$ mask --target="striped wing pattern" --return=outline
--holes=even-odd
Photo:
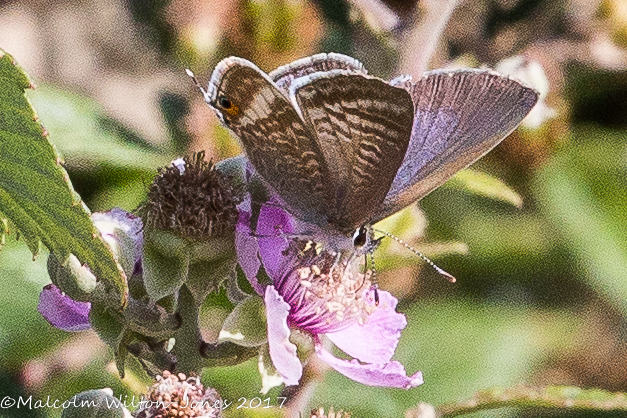
[[[321,225],[328,223],[345,236],[366,223],[375,223],[423,197],[463,168],[471,164],[492,149],[516,127],[535,105],[539,95],[532,89],[488,70],[435,71],[427,73],[417,82],[401,77],[389,83],[367,75],[361,64],[352,58],[338,54],[321,54],[299,60],[266,74],[248,61],[234,57],[223,60],[214,71],[205,99],[217,112],[222,121],[241,139],[249,159],[259,174],[287,204],[288,210],[303,220]]]
[[[331,223],[344,232],[351,232],[365,223],[378,211],[404,158],[410,138],[414,109],[410,95],[403,89],[393,87],[379,79],[337,70],[300,79],[292,85],[291,92],[307,125],[312,127],[327,162],[335,190],[333,212],[329,214]]]
[[[286,92],[289,91],[291,85],[294,80],[314,74],[336,70],[345,70],[357,73],[366,74],[367,72],[362,63],[353,58],[341,54],[331,53],[327,54],[323,53],[300,59],[289,64],[280,67],[268,74],[278,88]]]
[[[329,176],[327,166],[320,149],[293,106],[285,96],[263,72],[247,61],[239,59],[228,59],[221,62],[214,72],[212,79],[213,87],[208,89],[209,104],[220,112],[223,121],[240,139],[252,164],[260,175],[290,207],[291,211],[305,220],[315,219],[318,214],[324,214],[331,201],[332,192],[328,180]],[[220,98],[226,98],[232,106],[231,110],[223,109],[220,103]]]

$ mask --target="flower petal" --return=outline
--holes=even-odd
[[[273,286],[267,286],[265,293],[265,300],[268,330],[268,339],[270,356],[276,369],[283,378],[287,386],[298,384],[303,372],[302,365],[297,355],[297,349],[295,345],[289,341],[290,330],[287,324],[287,318],[289,314],[290,307],[277,292]]]
[[[103,238],[107,243],[125,272],[128,276],[132,275],[135,269],[137,262],[142,258],[143,234],[143,224],[141,218],[125,211],[119,208],[114,208],[109,211],[92,213],[91,217],[95,225],[100,232]]]
[[[52,325],[57,328],[67,331],[72,332],[85,330],[91,328],[88,317],[91,307],[91,303],[87,302],[77,302],[65,295],[54,285],[51,284],[44,287],[40,295],[38,310],[43,317]]]
[[[132,240],[135,247],[135,254],[141,254],[141,249],[143,242],[142,238],[143,232],[143,224],[141,218],[120,208],[116,207],[107,212],[96,212],[92,214],[92,219],[105,239],[110,237],[115,238],[115,227],[122,229]]]
[[[176,167],[179,171],[181,175],[184,175],[186,163],[183,157],[180,157],[176,159],[171,161],[171,165]]]
[[[357,382],[370,386],[410,389],[418,386],[424,383],[421,371],[411,376],[407,376],[406,372],[402,364],[396,361],[392,361],[384,364],[362,364],[355,360],[347,361],[335,357],[319,344],[316,344],[316,353],[320,359],[324,361],[337,371],[349,378]]]
[[[259,258],[259,246],[257,240],[253,235],[250,224],[252,215],[251,210],[250,196],[245,201],[238,205],[239,215],[238,223],[236,229],[235,243],[238,261],[247,278],[255,290],[261,295],[263,295],[263,287],[258,282],[256,277],[261,265]]]
[[[389,362],[394,354],[400,337],[400,331],[406,326],[407,322],[404,315],[396,312],[397,299],[388,292],[379,290],[379,304],[369,316],[365,324],[361,325],[356,323],[337,332],[325,334],[336,346],[350,356],[356,358],[365,363],[383,364]],[[374,305],[373,289],[363,296]]]
[[[278,269],[284,257],[282,254],[289,244],[289,240],[284,236],[294,232],[294,218],[288,213],[280,207],[272,205],[263,205],[260,212],[257,225],[256,232],[259,237],[259,248],[264,267],[269,276],[273,278],[278,276]]]

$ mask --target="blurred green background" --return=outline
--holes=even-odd
[[[64,161],[75,188],[93,212],[117,206],[133,211],[143,200],[157,169],[178,156],[202,149],[215,161],[241,153],[237,141],[223,129],[183,70],[190,67],[204,85],[217,61],[229,55],[243,56],[268,71],[293,60],[319,52],[344,52],[362,61],[371,73],[386,79],[407,72],[417,77],[426,68],[470,66],[498,67],[501,60],[518,55],[543,66],[549,86],[544,119],[539,124],[523,126],[472,168],[501,180],[522,198],[522,206],[474,192],[460,180],[450,182],[422,200],[414,211],[391,225],[392,231],[433,258],[443,268],[458,278],[457,284],[449,284],[402,247],[389,243],[375,254],[381,287],[395,293],[408,320],[396,356],[410,373],[422,369],[426,384],[410,391],[367,388],[330,371],[322,381],[310,382],[309,408],[321,406],[352,411],[354,416],[400,416],[420,402],[439,404],[464,400],[479,390],[496,386],[565,384],[627,392],[627,99],[627,3],[621,0],[470,0],[466,1],[336,0],[228,0],[210,3],[196,0],[44,2],[0,0],[0,46],[15,57],[39,87],[28,95]],[[0,257],[0,395],[66,398],[81,390],[110,386],[116,395],[142,394],[150,382],[137,366],[123,381],[117,376],[111,354],[92,332],[69,334],[51,328],[36,312],[39,291],[48,282],[45,251],[35,261],[24,244],[9,237]],[[260,380],[255,359],[234,368],[206,370],[202,379],[231,401],[258,396]],[[61,411],[43,408],[38,410],[0,409],[0,417],[58,417]],[[226,416],[283,416],[280,409],[232,410]],[[546,411],[498,411],[489,416],[547,416]],[[203,319],[208,328],[226,314],[209,306]],[[307,391],[295,389],[285,395],[301,399]]]

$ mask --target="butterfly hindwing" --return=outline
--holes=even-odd
[[[406,153],[410,138],[414,109],[410,95],[404,89],[394,87],[380,79],[340,70],[314,74],[294,80],[290,92],[304,120],[315,134],[328,166],[334,188],[335,204],[335,213],[331,213],[331,223],[343,232],[351,232],[365,223],[378,212]]]
[[[308,76],[315,73],[326,72],[334,70],[345,70],[357,73],[366,74],[367,72],[362,63],[351,57],[345,55],[334,53],[323,53],[300,59],[280,67],[268,74],[280,90],[288,92],[293,81],[299,78]]]

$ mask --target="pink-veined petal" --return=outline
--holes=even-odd
[[[404,315],[396,312],[397,299],[388,292],[379,290],[379,304],[367,318],[366,324],[361,325],[356,323],[337,332],[325,334],[335,345],[347,354],[365,363],[383,364],[389,362],[394,354],[401,335],[400,331],[406,326],[407,322]],[[365,296],[370,303],[374,304],[373,290],[370,290]]]
[[[283,378],[287,386],[298,384],[303,372],[302,365],[297,355],[297,349],[295,345],[289,341],[290,331],[287,323],[290,307],[277,292],[273,286],[267,286],[265,293],[265,300],[268,331],[268,339],[270,356],[275,368]]]
[[[388,387],[393,388],[410,389],[418,386],[424,383],[423,377],[421,372],[417,372],[411,376],[407,376],[406,372],[402,364],[396,361],[391,361],[384,364],[362,364],[353,359],[349,361],[340,359],[334,356],[319,344],[316,344],[316,353],[320,359],[324,361],[338,372],[355,381],[369,386]]]

